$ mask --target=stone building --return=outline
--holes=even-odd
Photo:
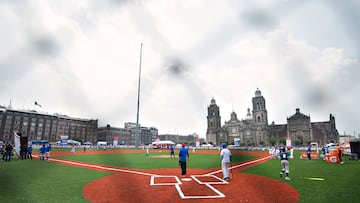
[[[98,128],[98,141],[105,141],[109,144],[113,144],[114,138],[118,140],[118,144],[121,145],[135,145],[136,135],[136,123],[128,122],[124,124],[124,128],[114,127],[113,127],[108,124],[107,126]],[[153,127],[144,127],[139,124],[138,139],[138,144],[141,145],[145,145],[149,144],[153,141],[155,140],[158,135],[158,132],[157,128]]]
[[[232,111],[230,121],[225,121],[224,125],[221,125],[220,107],[216,103],[213,97],[208,107],[207,126],[206,138],[208,142],[217,145],[224,143],[233,143],[235,138],[240,138],[240,142],[244,145],[269,145],[274,139],[277,144],[282,140],[289,137],[300,144],[306,144],[310,142],[317,142],[321,144],[332,142],[338,142],[339,135],[335,125],[335,117],[330,114],[330,120],[323,122],[311,122],[310,117],[300,113],[300,109],[296,109],[296,113],[287,119],[287,124],[274,125],[276,124],[274,122],[269,125],[265,99],[261,94],[261,90],[257,89],[255,95],[252,99],[252,103],[253,109],[251,114],[249,107],[245,119],[239,120],[236,113]]]
[[[167,140],[172,141],[178,144],[183,143],[187,143],[189,145],[195,145],[196,143],[196,138],[197,138],[200,136],[195,133],[193,134],[187,135],[169,134],[162,134],[158,136],[160,140]],[[204,139],[202,138],[200,138],[200,142],[204,142]]]
[[[12,143],[14,139],[14,132],[20,133],[24,136],[28,137],[28,140],[46,140],[50,142],[55,142],[59,140],[61,135],[68,135],[70,139],[77,139],[83,141],[95,142],[97,139],[97,134],[98,120],[76,118],[58,114],[51,115],[49,114],[32,110],[17,110],[0,106],[0,139],[5,143],[7,142]]]
[[[113,144],[114,143],[113,141],[117,139],[119,145],[129,145],[132,141],[132,130],[130,129],[115,127],[113,127],[108,124],[107,126],[98,128],[98,134],[97,141],[105,141],[109,144]]]

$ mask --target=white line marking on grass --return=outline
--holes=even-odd
[[[49,161],[63,163],[78,166],[82,166],[86,167],[99,169],[111,171],[120,172],[130,173],[142,175],[149,176],[153,176],[157,174],[146,173],[137,171],[135,171],[127,170],[123,169],[108,167],[96,165],[90,164],[81,163],[70,161],[58,159],[49,158]]]
[[[231,167],[228,169],[232,169],[241,167],[251,164],[259,162],[270,158],[268,157],[262,157],[264,158],[260,158],[252,161],[247,162],[237,165]],[[212,175],[217,173],[222,172],[222,170],[219,170],[206,174],[203,175]]]

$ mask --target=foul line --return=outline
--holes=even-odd
[[[255,163],[266,160],[267,159],[269,159],[269,157],[265,157],[257,159],[256,159],[252,161],[247,162],[237,165],[231,167],[228,169],[232,169],[241,167]],[[213,172],[205,174],[203,175],[211,175],[222,172],[222,170],[218,170]]]
[[[128,170],[116,168],[102,166],[90,164],[81,163],[77,162],[63,160],[59,159],[49,158],[48,160],[53,162],[57,162],[67,164],[78,166],[80,166],[92,168],[104,170],[119,172],[131,173],[136,174],[148,176],[156,176],[156,174],[147,173],[135,171]]]

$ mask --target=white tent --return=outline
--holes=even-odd
[[[151,143],[154,145],[175,145],[175,143],[171,141],[160,141],[158,140]]]
[[[67,140],[67,144],[77,145],[81,145],[81,142],[80,142],[73,140]]]

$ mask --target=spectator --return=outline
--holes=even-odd
[[[40,160],[45,160],[45,157],[46,149],[45,145],[41,145],[43,146],[40,148]]]
[[[50,156],[51,146],[51,144],[48,144],[45,149],[46,159],[48,160]]]
[[[307,156],[310,161],[311,159],[311,146],[310,144],[307,150]]]
[[[30,144],[27,151],[27,157],[28,159],[32,159],[32,154],[33,148],[31,144]]]
[[[6,161],[10,162],[11,160],[11,155],[13,148],[11,145],[12,144],[8,144],[5,148],[5,161]]]

